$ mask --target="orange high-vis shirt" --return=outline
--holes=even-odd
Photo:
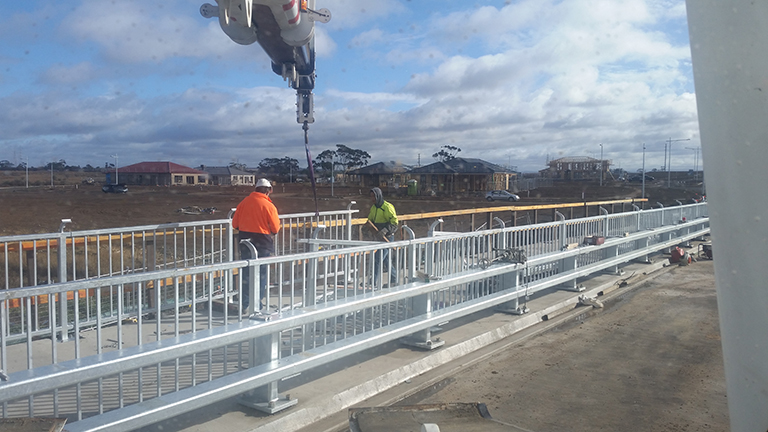
[[[280,223],[277,210],[272,201],[267,195],[259,192],[253,192],[238,204],[232,223],[234,228],[245,232],[271,235],[279,233]]]

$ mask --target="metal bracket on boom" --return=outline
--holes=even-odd
[[[301,124],[310,123],[314,123],[313,110],[313,95],[310,90],[297,90],[297,122]]]
[[[331,19],[331,12],[327,8],[323,8],[319,10],[315,10],[307,8],[306,10],[307,14],[307,18],[313,21],[317,22],[328,23]]]

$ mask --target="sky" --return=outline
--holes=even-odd
[[[545,168],[548,160],[579,155],[612,160],[612,167],[635,171],[643,166],[644,143],[646,171],[664,166],[667,140],[672,140],[671,169],[684,171],[701,165],[699,133],[684,0],[377,0],[317,0],[316,7],[331,10],[331,22],[316,24],[316,55],[315,121],[307,133],[313,156],[338,144],[370,153],[370,163],[393,160],[410,166],[434,163],[433,155],[446,145],[460,148],[459,157],[478,158],[529,173]],[[123,166],[144,161],[169,161],[188,166],[223,166],[235,162],[254,168],[265,158],[294,157],[305,168],[304,133],[296,121],[295,92],[270,68],[270,60],[258,44],[238,45],[226,36],[215,19],[205,19],[199,14],[200,0],[31,0],[5,4],[0,27],[0,160],[39,166],[64,159],[68,165]]]

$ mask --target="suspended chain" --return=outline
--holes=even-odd
[[[305,148],[306,154],[313,194],[316,211],[316,216],[319,216],[319,211],[317,195],[316,180],[313,167],[311,154],[310,152],[308,140],[308,130],[309,128],[308,121],[304,121],[302,129],[304,130],[304,134]]]

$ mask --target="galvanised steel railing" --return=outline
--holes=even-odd
[[[672,210],[662,209],[468,233],[454,233],[388,243],[342,242],[346,247],[258,259],[141,272],[0,291],[0,367],[8,376],[0,385],[0,400],[4,417],[65,416],[75,421],[67,426],[69,431],[130,430],[242,393],[244,403],[272,413],[296,403],[278,396],[278,381],[374,345],[401,338],[416,346],[435,347],[430,326],[496,305],[523,314],[525,298],[552,286],[578,290],[576,280],[605,269],[617,271],[621,264],[709,233],[705,203]],[[241,303],[221,285],[230,278],[241,287],[243,270],[251,271],[251,298],[258,304],[259,266],[268,266],[269,293],[261,313],[245,320]],[[569,247],[575,233],[602,236],[606,226],[632,227],[632,221],[645,229],[608,235],[604,245]],[[312,250],[327,242],[317,230],[308,242]],[[57,308],[62,299],[69,299],[68,320],[62,320]],[[647,222],[679,219],[674,225],[653,225]],[[87,304],[96,312],[87,316]]]
[[[233,261],[231,213],[227,219],[68,232],[64,230],[71,220],[63,219],[58,233],[21,235],[0,237],[0,252],[4,257],[4,266],[0,269],[5,289],[72,280],[94,278],[169,268],[187,267],[210,263]],[[275,241],[278,253],[283,254],[305,251],[298,240],[308,238],[317,223],[332,227],[324,232],[325,237],[331,239],[351,239],[351,216],[358,211],[348,208],[340,211],[280,215],[282,229]]]
[[[229,219],[153,225],[122,228],[66,232],[65,228],[71,221],[63,220],[58,233],[24,235],[0,237],[0,256],[4,257],[0,273],[5,289],[36,286],[59,282],[110,277],[117,275],[234,261],[231,213]],[[326,239],[350,239],[352,215],[358,210],[347,210],[306,214],[290,214],[280,216],[282,228],[275,241],[277,251],[282,254],[301,252],[305,247],[298,240],[307,238],[318,223],[332,227],[322,233]],[[49,314],[42,312],[49,300],[45,295],[31,300],[36,312],[26,314],[31,319],[30,327],[34,329],[44,328]],[[113,321],[117,318],[115,292],[104,292],[105,298],[100,302],[102,320]],[[96,304],[85,300],[86,294],[81,292],[81,316],[95,323]],[[130,290],[122,299],[125,311],[137,310],[139,301]],[[60,298],[58,313],[69,321],[67,298]],[[232,283],[222,278],[223,289],[231,289]]]

